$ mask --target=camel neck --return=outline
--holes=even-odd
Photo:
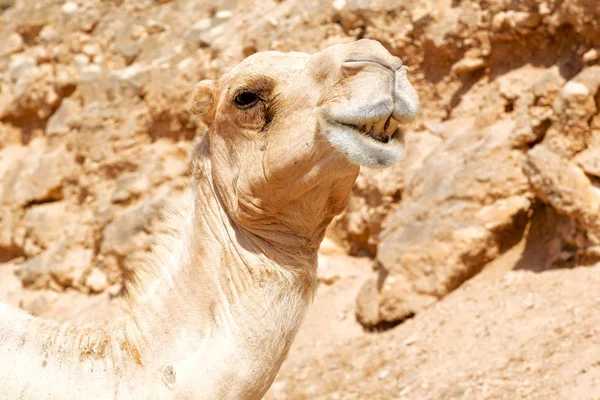
[[[304,257],[284,251],[278,254],[276,245],[237,226],[225,211],[208,175],[197,174],[194,191],[181,211],[173,213],[170,222],[171,232],[161,235],[145,267],[141,267],[136,280],[129,288],[129,298],[123,306],[123,316],[104,326],[63,325],[38,319],[0,305],[0,315],[14,324],[0,331],[0,359],[14,366],[0,375],[0,398],[45,399],[75,399],[136,398],[163,399],[195,397],[260,399],[272,382],[289,348],[312,297],[315,287],[316,254]],[[56,390],[44,397],[51,381]],[[75,389],[69,384],[75,380],[79,382]]]
[[[137,287],[133,287],[130,302],[131,319],[141,341],[149,344],[141,354],[142,362],[154,370],[177,372],[178,379],[192,385],[224,385],[217,388],[195,388],[223,393],[237,393],[239,398],[256,398],[275,376],[312,298],[316,284],[316,255],[295,255],[285,251],[277,252],[277,246],[235,224],[223,207],[208,174],[196,174],[194,193],[186,210],[170,222],[180,231],[159,243],[148,271],[140,273]],[[227,380],[221,375],[230,370],[231,360],[237,360],[255,372],[253,377],[238,376]],[[264,380],[261,384],[252,386],[256,393],[242,393],[244,379]],[[194,375],[201,372],[215,375],[212,379],[203,379],[201,383],[194,380]]]

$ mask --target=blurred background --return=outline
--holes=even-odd
[[[318,296],[267,399],[600,399],[600,162],[600,3],[596,0],[266,0],[256,1],[112,0],[0,0],[0,297],[34,314],[59,319],[101,319],[150,244],[164,203],[181,194],[188,181],[189,152],[206,130],[186,112],[191,92],[197,80],[217,77],[221,71],[255,52],[267,50],[315,52],[330,45],[365,38],[376,39],[411,68],[410,78],[421,97],[421,115],[409,133],[406,158],[391,170],[361,171],[346,210],[330,227],[320,255]]]

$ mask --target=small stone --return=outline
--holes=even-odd
[[[457,62],[452,66],[451,71],[456,74],[461,74],[475,71],[486,67],[487,65],[483,59],[479,58],[465,57]]]
[[[5,40],[3,45],[0,48],[0,54],[10,54],[18,52],[23,50],[24,41],[22,37],[17,33],[11,33]]]
[[[79,75],[79,82],[84,83],[92,83],[97,81],[102,71],[101,66],[94,64],[83,67]]]
[[[147,191],[151,185],[149,178],[145,175],[138,173],[125,173],[117,178],[115,191],[114,191],[110,200],[114,203],[122,203]]]
[[[146,81],[146,76],[148,68],[143,66],[139,64],[134,64],[120,70],[114,72],[115,76],[121,81],[126,82],[132,86],[136,88],[142,88]]]
[[[64,98],[59,107],[50,118],[46,126],[46,134],[50,136],[55,135],[63,135],[68,133],[69,129],[69,124],[79,113],[80,108],[77,102],[69,98]]]
[[[403,341],[403,343],[405,346],[409,346],[417,342],[418,340],[418,338],[412,336]]]
[[[342,10],[346,5],[347,4],[347,0],[334,0],[333,4],[333,8],[338,11]]]
[[[164,24],[158,21],[152,20],[151,20],[147,23],[146,28],[147,32],[152,35],[153,34],[161,33],[166,31],[168,27]]]
[[[75,13],[79,8],[79,7],[76,3],[72,2],[69,1],[64,4],[63,5],[61,8],[62,12],[67,15],[71,15]]]
[[[232,14],[232,12],[228,10],[220,10],[222,11],[218,11],[215,15],[215,19],[219,22],[222,22],[227,20],[231,18]]]
[[[534,28],[540,24],[541,20],[541,15],[537,13],[519,12],[512,12],[508,14],[511,25],[518,27],[530,29]]]
[[[31,160],[23,164],[18,163],[14,165],[15,170],[12,173],[16,174],[16,179],[10,190],[10,201],[16,204],[26,204],[33,201],[42,202],[55,201],[63,198],[63,188],[66,181],[76,173],[73,156],[73,154],[68,152],[66,147],[60,147],[54,150],[47,148],[41,140],[30,145],[30,154]],[[9,193],[4,191],[5,196]]]
[[[538,11],[540,15],[547,15],[551,14],[552,11],[548,5],[547,2],[543,1],[545,2],[540,3],[538,7]]]
[[[98,44],[93,43],[89,43],[84,45],[82,49],[83,53],[90,57],[92,57],[99,54],[100,52],[100,48]]]
[[[36,68],[36,63],[35,58],[28,56],[17,54],[12,59],[9,65],[8,75],[11,79],[15,81],[19,79],[27,74]]]
[[[117,283],[110,286],[106,289],[107,293],[112,297],[115,297],[120,295],[123,289],[123,287],[121,284]]]
[[[180,72],[184,72],[189,70],[194,65],[194,61],[192,57],[188,57],[184,59],[177,64],[177,68]]]
[[[583,169],[586,174],[594,176],[600,179],[600,146],[592,146],[578,154],[575,159],[578,165]]]
[[[71,247],[67,242],[72,240],[71,237],[58,245],[57,248],[50,250],[51,254],[48,267],[51,275],[58,284],[63,287],[80,287],[84,273],[89,267],[92,262],[94,252],[90,249],[85,249],[81,247]]]
[[[93,268],[87,277],[85,283],[86,286],[90,288],[92,292],[98,293],[102,292],[108,288],[108,280],[106,274],[97,268]]]
[[[582,56],[583,63],[592,63],[598,60],[600,57],[599,51],[593,48],[589,50]]]
[[[337,272],[332,269],[327,261],[326,257],[319,256],[319,263],[318,261],[319,266],[317,272],[318,278],[318,282],[328,285],[331,285],[338,281],[341,277]]]
[[[211,28],[212,24],[212,23],[211,19],[207,18],[205,18],[200,20],[191,26],[189,30],[191,34],[197,36],[202,32]]]
[[[499,32],[503,30],[507,27],[508,23],[508,19],[507,14],[506,12],[500,12],[496,14],[495,14],[491,22],[491,30],[495,32]]]
[[[145,26],[139,25],[134,25],[132,28],[130,37],[135,40],[138,40],[147,36],[148,32]]]
[[[42,29],[39,34],[40,39],[44,42],[49,42],[53,41],[58,37],[58,33],[55,28],[51,25],[45,25]]]
[[[405,387],[400,391],[399,395],[402,396],[407,395],[411,390],[411,388],[407,386]]]
[[[569,81],[563,88],[561,91],[562,97],[566,99],[573,99],[584,98],[590,95],[590,91],[587,86],[579,82]]]
[[[50,59],[47,48],[41,46],[37,46],[32,49],[31,53],[35,58],[37,66],[38,65],[49,61]]]
[[[224,34],[225,30],[225,25],[219,25],[204,31],[198,36],[201,45],[211,46],[216,39]]]
[[[89,59],[87,55],[83,54],[77,54],[73,56],[73,60],[76,66],[81,69],[89,64]]]

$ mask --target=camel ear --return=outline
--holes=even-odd
[[[191,112],[199,117],[202,122],[209,127],[211,126],[214,118],[215,110],[215,88],[214,81],[210,80],[203,80],[198,83],[194,89],[191,108]]]

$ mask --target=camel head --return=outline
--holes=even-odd
[[[332,46],[316,54],[268,52],[254,54],[227,72],[217,81],[202,81],[195,87],[193,110],[209,128],[207,143],[213,181],[231,216],[247,225],[268,229],[274,218],[288,221],[296,234],[303,228],[309,230],[328,223],[333,215],[341,211],[360,167],[387,167],[399,160],[404,148],[404,125],[416,117],[419,97],[407,78],[408,68],[376,41],[361,40],[353,43]]]

